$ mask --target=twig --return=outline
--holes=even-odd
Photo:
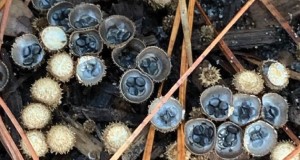
[[[187,12],[186,0],[179,0],[179,4],[181,15],[181,21],[183,30],[185,45],[186,50],[187,54],[187,57],[189,66],[191,66],[193,63],[192,51],[191,46],[191,41],[190,36],[191,38],[191,33],[189,27],[188,17]]]
[[[152,111],[135,130],[132,134],[110,159],[113,160],[118,160],[118,159],[122,154],[130,145],[143,129],[158,111],[163,104],[167,102],[167,101],[172,95],[187,78],[197,67],[202,61],[210,52],[224,36],[229,30],[236,22],[246,11],[253,3],[256,0],[248,0],[246,3],[227,25],[211,43],[196,60],[193,64],[179,79],[176,83],[167,93],[160,101]]]
[[[244,69],[244,68],[235,56],[223,39],[219,41],[219,47],[224,54],[227,59],[235,70],[236,72],[243,71]],[[212,26],[212,24],[202,7],[198,1],[196,1],[196,5],[197,7],[204,19],[206,24]],[[214,27],[214,31],[217,35],[218,33]]]
[[[1,21],[0,30],[0,50],[1,52],[1,48],[3,43],[3,38],[5,33],[6,25],[7,27],[7,22],[9,14],[9,10],[12,2],[12,0],[6,0],[6,1],[3,12]]]
[[[295,134],[291,131],[287,125],[284,125],[282,128],[291,139],[292,140],[296,143],[295,144],[299,146],[300,145],[300,141]]]
[[[170,57],[171,57],[174,46],[178,32],[178,31],[180,24],[180,9],[178,4],[176,11],[174,20],[172,29],[170,38],[167,53],[169,58]],[[151,125],[150,126],[148,133],[147,139],[144,152],[143,155],[143,160],[150,160],[151,158],[151,154],[153,146],[153,143],[155,135],[155,127]],[[157,98],[158,97],[160,97],[162,93],[163,85],[164,87],[164,82],[162,82],[158,90]]]
[[[33,160],[38,160],[39,158],[35,152],[31,144],[22,128],[15,117],[10,110],[6,104],[0,96],[0,104],[2,108],[5,112],[15,127],[22,139],[27,147],[29,152],[32,157]]]
[[[271,2],[270,0],[260,0],[270,12],[276,19],[289,35],[293,40],[296,44],[296,45],[300,45],[300,40],[299,36],[295,33],[293,29],[285,19],[280,13],[274,6]]]
[[[153,145],[155,134],[155,127],[152,125],[151,124],[148,132],[146,143],[145,145],[145,149],[143,155],[143,160],[150,160],[151,158],[151,156]]]
[[[1,0],[0,3],[0,11],[6,2],[6,0]]]
[[[185,159],[185,143],[184,126],[184,122],[182,122],[179,126],[177,132],[177,150],[178,156],[177,154],[177,159]],[[181,62],[180,71],[180,76],[184,74],[188,68],[188,64],[187,61],[188,59],[187,50],[185,46],[185,41],[183,41],[182,44]],[[188,26],[190,31],[192,32],[193,23],[194,15],[195,0],[191,0],[189,1],[188,12]],[[187,81],[188,80],[185,80],[179,89],[179,100],[183,108],[184,109],[185,109],[186,101]],[[188,37],[191,38],[191,37],[192,36]]]
[[[24,160],[24,159],[17,146],[14,142],[10,134],[5,126],[4,122],[3,121],[1,116],[0,119],[0,139],[3,145],[8,152],[10,156],[13,160]]]

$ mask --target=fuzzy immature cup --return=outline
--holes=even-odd
[[[292,143],[294,142],[286,141],[280,141],[282,142],[278,142],[277,144],[271,152],[270,157],[271,160],[281,160],[285,158],[290,153],[294,150],[295,150],[296,146]],[[294,156],[291,160],[300,160],[300,154],[296,155],[298,156]]]
[[[130,130],[125,124],[121,123],[113,123],[109,125],[108,125],[103,132],[103,137],[102,137],[105,147],[109,153],[115,153],[121,146],[131,134],[131,132]]]
[[[31,92],[32,98],[36,99],[38,101],[48,105],[52,107],[50,108],[53,109],[57,107],[60,104],[62,96],[62,90],[60,87],[59,83],[55,81],[50,78],[46,77],[47,78],[42,78],[35,81],[31,88]]]
[[[51,113],[50,109],[46,106],[40,103],[30,103],[29,105],[25,106],[26,107],[22,110],[21,117],[22,121],[25,127],[29,129],[40,129],[44,127],[48,124],[51,119]]]
[[[259,94],[264,88],[264,80],[263,80],[261,75],[260,75],[254,71],[245,70],[240,72],[238,72],[235,76],[234,74],[233,84],[238,91],[243,93],[252,94]]]
[[[68,54],[64,52],[60,53],[58,53],[53,55],[48,61],[47,69],[51,74],[55,78],[62,82],[68,82],[70,79],[74,74],[74,63],[71,56]]]
[[[61,125],[54,125],[56,126],[52,126],[50,130],[48,131],[47,136],[47,144],[48,144],[51,151],[52,152],[60,154],[65,154],[67,153],[74,147],[75,143],[76,140],[75,135],[67,126]]]
[[[44,157],[48,151],[48,144],[47,146],[45,135],[40,131],[35,130],[31,130],[26,133],[26,135],[28,138],[38,157]],[[23,151],[26,155],[31,156],[30,152],[29,152],[27,147],[23,140],[21,142],[21,147]]]

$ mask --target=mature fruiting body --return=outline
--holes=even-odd
[[[48,151],[48,146],[46,142],[46,139],[44,135],[41,131],[34,130],[26,132],[26,135],[30,142],[38,157],[43,157]],[[26,145],[22,139],[21,143],[21,147],[23,151],[26,155],[31,156],[31,154],[28,149]]]
[[[40,129],[44,127],[48,124],[51,119],[51,113],[50,109],[46,106],[40,103],[30,103],[29,105],[25,106],[21,114],[21,118],[24,125],[26,127],[29,129]]]
[[[125,142],[127,138],[131,135],[131,131],[130,130],[125,124],[121,123],[113,123],[109,125],[108,125],[103,132],[103,140],[105,147],[110,154],[112,154],[116,152]]]
[[[181,122],[182,118],[182,106],[178,100],[172,97],[164,104],[163,105],[159,110],[153,117],[151,120],[151,122],[155,128],[161,132],[166,133],[164,132],[169,132],[173,131],[178,127]],[[154,109],[158,104],[161,101],[162,97],[158,98],[156,98],[151,104],[149,107],[148,114],[151,114]]]
[[[35,81],[31,88],[31,94],[33,98],[34,99],[36,100],[52,107],[52,109],[57,107],[60,103],[62,96],[62,91],[58,82],[55,81],[50,78],[46,77],[47,78],[42,78]]]
[[[268,61],[264,61],[261,67],[262,74],[264,79],[265,79],[266,84],[270,89],[275,90],[280,90],[284,88],[288,85],[289,81],[289,73],[286,67],[282,64],[274,60],[266,60]]]
[[[47,136],[47,145],[48,143],[50,150],[51,148],[51,152],[62,154],[66,154],[67,153],[74,147],[75,143],[76,140],[75,135],[67,126],[61,125],[54,125],[56,126],[52,126],[50,130],[48,131]]]
[[[54,55],[48,60],[48,64],[47,69],[54,77],[60,81],[64,82],[68,82],[73,75],[74,73],[74,63],[71,56],[68,54],[64,52],[63,53],[59,53]]]
[[[238,91],[244,93],[253,94],[257,94],[261,92],[263,90],[264,86],[264,82],[262,78],[262,76],[257,73],[253,71],[250,71],[246,70],[240,72],[235,75],[233,80],[233,84]]]

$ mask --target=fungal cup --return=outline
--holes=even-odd
[[[200,155],[205,154],[211,151],[214,147],[216,140],[216,128],[213,122],[207,119],[201,118],[196,118],[198,119],[194,119],[187,121],[184,127],[185,139],[185,144],[188,150],[192,153],[196,155]]]
[[[99,32],[101,37],[103,41],[108,47],[113,48],[125,45],[126,44],[132,39],[133,39],[135,32],[135,26],[133,22],[131,20],[124,16],[118,15],[113,15],[108,17],[100,24],[99,28]]]
[[[95,85],[102,81],[102,79],[106,74],[106,67],[104,64],[103,60],[100,59],[100,58],[92,56],[83,56],[79,58],[76,67],[76,76],[79,82],[86,86],[90,86]]]
[[[101,23],[102,19],[102,13],[99,7],[99,6],[94,5],[89,3],[82,3],[80,4],[75,6],[69,15],[70,26],[76,30],[93,29],[95,28]]]
[[[235,124],[231,122],[224,122],[218,127],[217,132],[217,138],[215,147],[215,151],[219,157],[227,159],[232,159],[237,157],[242,154],[243,150],[242,148],[243,144],[242,145],[243,139],[242,141],[243,137],[242,129],[238,126]]]
[[[22,36],[16,38],[15,42],[12,47],[11,54],[13,61],[19,66],[23,68],[29,69],[36,68],[42,61],[44,59],[45,53],[37,37],[31,34],[26,34]]]
[[[146,47],[146,48],[140,52],[136,58],[136,63],[138,67],[142,72],[146,74],[154,80],[152,81],[159,82],[160,82],[167,78],[171,71],[171,64],[170,60],[167,55],[166,52],[159,48],[154,46]]]
[[[243,140],[246,151],[253,155],[254,156],[260,157],[265,155],[269,153],[277,143],[277,131],[269,124],[263,121],[259,120],[251,124],[246,127]]]
[[[262,115],[263,119],[271,124],[276,128],[282,127],[288,120],[288,104],[286,100],[280,95],[276,93],[267,93],[263,95],[262,100]]]
[[[120,47],[116,47],[112,52],[112,57],[113,61],[121,70],[125,70],[135,68],[136,66],[136,56],[146,47],[144,43],[140,40],[136,38],[131,39],[126,45]]]
[[[230,117],[230,120],[235,123],[239,125],[239,126],[243,126],[259,118],[261,108],[261,104],[259,98],[253,95],[243,94],[235,94],[233,97],[233,105],[234,109],[233,113]]]
[[[73,4],[69,2],[59,2],[49,9],[47,15],[47,20],[50,25],[57,26],[61,26],[65,32],[69,32],[73,30],[72,29],[69,22],[69,14],[73,8]]]
[[[229,117],[232,113],[232,100],[233,98],[232,93],[230,89],[219,85],[214,86],[210,87],[203,91],[200,97],[200,103],[203,110],[206,115],[213,120],[218,121],[223,121]]]
[[[149,98],[153,91],[154,87],[154,85],[151,79],[146,75],[140,72],[139,70],[135,69],[130,69],[123,74],[121,78],[119,87],[122,95],[125,99],[126,100],[132,103],[140,103],[145,101]]]
[[[157,113],[154,116],[151,120],[151,122],[155,127],[158,130],[164,133],[164,132],[168,132],[173,131],[178,127],[182,119],[182,107],[179,101],[174,98],[170,98],[166,103],[164,103]],[[159,97],[161,98],[156,98],[151,104],[149,107],[148,113],[150,114],[157,105],[161,100],[163,98]]]
[[[103,48],[103,42],[102,42],[98,32],[97,31],[92,29],[93,30],[76,31],[71,34],[69,43],[69,47],[72,54],[76,56],[93,55],[99,55]]]

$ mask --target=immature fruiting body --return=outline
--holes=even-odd
[[[200,79],[202,84],[206,87],[213,85],[215,85],[221,78],[220,71],[216,67],[209,65],[211,66],[207,67],[201,69],[201,73],[199,75],[199,79]]]
[[[176,160],[177,158],[178,153],[177,150],[177,142],[175,142],[173,143],[168,146],[167,147],[165,154],[168,160]],[[189,160],[191,156],[191,153],[187,150],[186,149],[185,156],[185,160]]]
[[[59,53],[54,55],[48,60],[48,64],[47,69],[54,77],[60,81],[64,82],[68,82],[73,75],[74,73],[74,63],[70,55],[64,52],[63,53]]]
[[[86,132],[90,133],[94,132],[96,128],[96,124],[95,121],[94,121],[90,119],[86,120],[83,124],[83,127]]]
[[[41,131],[34,130],[26,132],[26,135],[30,142],[38,157],[43,157],[48,151],[48,146],[46,142],[46,139],[44,135]],[[29,152],[28,148],[22,139],[21,143],[21,147],[23,151],[26,155],[31,156],[30,152]]]
[[[54,125],[56,126],[52,126],[50,130],[48,131],[47,136],[47,145],[48,143],[50,150],[51,148],[51,152],[62,154],[66,154],[67,153],[74,147],[76,139],[74,134],[67,126],[61,125]]]
[[[271,152],[270,157],[271,160],[282,160],[287,156],[294,150],[295,150],[296,146],[291,142],[289,141],[285,141],[287,142],[281,142],[277,143],[277,144]],[[300,160],[300,154],[299,154],[295,156],[290,160]]]
[[[156,10],[164,8],[173,2],[171,1],[173,0],[148,0],[149,5],[154,9],[152,10]]]
[[[235,75],[233,80],[233,84],[238,91],[244,93],[253,94],[257,94],[261,92],[263,90],[264,86],[263,84],[264,82],[262,78],[262,76],[257,73],[253,71],[250,71],[246,70],[240,72]]]
[[[52,78],[47,78],[42,78],[35,81],[31,88],[31,93],[33,98],[40,102],[44,103],[54,108],[58,106],[59,103],[60,105],[60,101],[62,97],[62,91],[60,87],[59,83],[51,79]]]
[[[112,123],[106,127],[103,133],[103,141],[108,152],[112,154],[116,152],[124,143],[129,136],[131,135],[131,131],[130,130],[125,124],[121,123]]]
[[[51,112],[48,107],[40,103],[31,103],[24,108],[21,114],[21,118],[25,127],[26,127],[29,129],[40,129],[44,127],[48,124],[51,119]]]

